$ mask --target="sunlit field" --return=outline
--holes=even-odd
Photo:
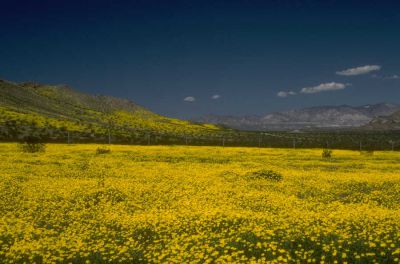
[[[400,256],[400,152],[361,153],[356,151],[334,150],[331,158],[321,158],[322,149],[273,149],[169,146],[110,146],[111,153],[96,154],[97,145],[48,145],[45,153],[23,153],[15,143],[2,143],[0,149],[0,261],[6,263],[41,262],[106,263],[110,262],[151,263],[213,263],[252,262],[299,263],[398,263]]]

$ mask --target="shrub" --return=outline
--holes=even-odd
[[[360,155],[367,156],[373,156],[374,155],[374,151],[372,150],[362,150],[361,152],[360,150]]]
[[[96,151],[96,154],[107,154],[111,152],[110,148],[106,147],[98,147]]]
[[[20,144],[20,148],[23,152],[28,153],[34,153],[41,152],[45,152],[46,147],[45,143],[42,143],[38,137],[28,136],[30,137],[25,137],[23,142],[21,143]]]
[[[23,142],[25,143],[21,143],[20,147],[22,151],[26,153],[30,153],[45,152],[46,145],[43,143],[29,143]]]
[[[265,179],[273,181],[281,181],[283,178],[283,176],[279,173],[272,170],[265,169],[250,173],[249,177],[256,179]]]
[[[73,202],[77,207],[82,206],[86,208],[95,207],[101,204],[109,203],[113,205],[126,201],[128,197],[125,193],[116,188],[108,188],[100,187],[93,190],[88,191],[84,190],[78,190],[74,193]]]
[[[322,154],[322,158],[331,158],[332,156],[332,150],[328,149],[323,149]]]

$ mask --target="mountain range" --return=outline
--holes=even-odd
[[[375,118],[365,126],[366,128],[374,130],[399,130],[400,132],[400,111],[396,111],[396,112],[388,116],[383,116]]]
[[[397,119],[392,120],[390,116],[400,110],[400,105],[391,103],[378,103],[359,106],[339,105],[341,106],[321,106],[298,109],[281,112],[276,112],[263,115],[229,116],[209,115],[194,119],[194,121],[202,123],[211,123],[241,130],[253,130],[257,131],[268,130],[285,130],[308,129],[352,129],[356,128],[371,129],[396,129],[395,123]]]

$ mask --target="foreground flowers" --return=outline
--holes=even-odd
[[[15,144],[0,144],[0,258],[4,263],[27,262],[66,262],[87,263],[110,262],[229,263],[233,262],[312,263],[395,263],[400,261],[400,154],[395,152],[377,152],[372,156],[364,156],[352,151],[334,151],[332,159],[321,159],[321,150],[298,150],[204,147],[164,147],[112,146],[110,154],[96,155],[97,145],[49,145],[45,154],[26,154],[19,152]],[[265,171],[275,172],[283,177],[261,177]]]

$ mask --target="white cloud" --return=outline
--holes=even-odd
[[[196,101],[195,97],[191,96],[187,96],[189,97],[185,97],[183,100],[186,102],[192,102]]]
[[[381,66],[379,65],[364,65],[366,66],[354,67],[356,68],[351,68],[344,70],[336,72],[336,74],[346,76],[352,76],[365,74],[369,73],[373,71],[377,71],[381,69]]]
[[[332,82],[328,83],[323,83],[313,87],[306,87],[301,89],[301,93],[310,94],[311,94],[328,91],[341,90],[345,89],[348,86],[350,86],[350,84],[346,83],[347,84]]]
[[[217,94],[216,94],[212,96],[211,99],[216,100],[220,98],[221,96]]]
[[[385,78],[387,79],[400,79],[400,76],[396,74],[394,75],[392,75]]]
[[[372,74],[371,77],[373,78],[385,80],[389,80],[400,79],[400,75],[396,74],[387,76],[383,75]]]
[[[296,93],[292,91],[281,91],[277,93],[277,96],[280,97],[284,98],[292,95],[296,95]]]

